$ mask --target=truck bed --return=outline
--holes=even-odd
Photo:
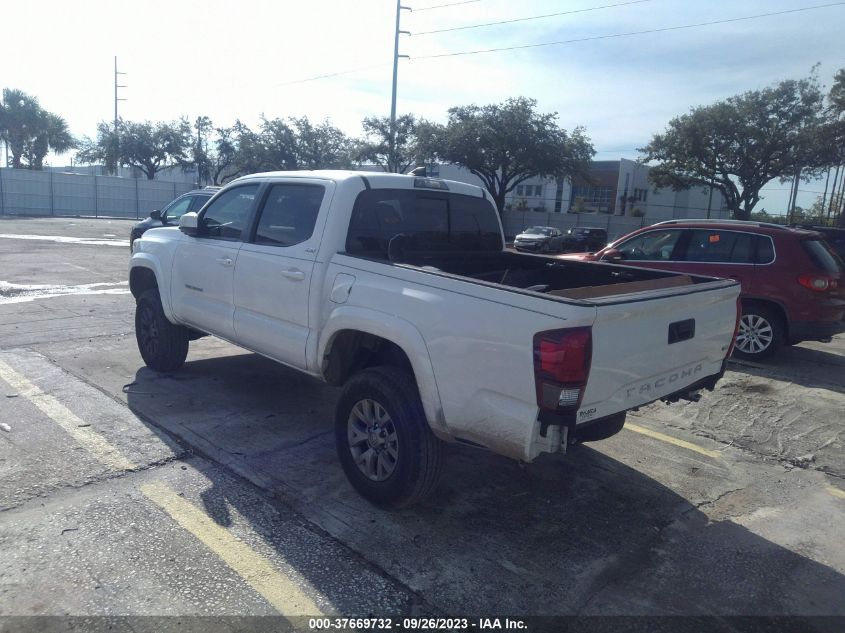
[[[610,264],[557,259],[553,257],[501,251],[503,252],[462,254],[458,253],[412,253],[406,255],[405,264],[433,272],[440,272],[498,285],[546,294],[556,297],[584,300],[599,299],[618,295],[683,287],[713,281],[712,278]]]

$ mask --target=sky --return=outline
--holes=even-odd
[[[663,131],[670,120],[694,107],[785,80],[806,77],[817,62],[820,82],[828,88],[837,69],[845,67],[842,27],[845,22],[845,2],[808,0],[402,0],[411,10],[402,10],[400,49],[411,58],[400,60],[397,111],[444,122],[449,106],[495,103],[517,95],[535,98],[542,112],[557,112],[561,128],[585,127],[601,160],[635,158],[653,134]],[[122,70],[119,113],[126,120],[170,120],[207,114],[220,127],[239,119],[252,126],[267,118],[308,115],[313,121],[327,118],[350,135],[360,135],[363,117],[390,114],[396,0],[228,0],[148,0],[142,4],[89,0],[61,1],[5,0],[2,13],[4,54],[0,57],[0,87],[15,87],[39,98],[42,106],[65,117],[75,137],[95,136],[97,122],[114,117],[114,57]],[[767,186],[758,208],[781,214],[787,207],[790,183],[774,182]],[[825,188],[824,181],[801,184],[797,204],[808,207]],[[672,28],[821,6],[808,10],[688,28]],[[431,56],[519,46],[514,50],[439,57]],[[507,20],[521,20],[506,24],[467,28]],[[51,158],[56,163],[67,163],[69,157]],[[548,46],[524,46],[564,41]]]

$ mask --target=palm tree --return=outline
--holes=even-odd
[[[61,117],[53,113],[42,111],[43,116],[40,122],[41,132],[36,136],[31,145],[31,153],[28,157],[29,167],[40,171],[43,167],[43,161],[49,150],[57,154],[62,154],[76,147],[76,142],[70,133],[66,121]]]
[[[76,143],[69,131],[66,121],[61,117],[43,109],[36,98],[16,89],[3,88],[3,100],[0,104],[0,138],[6,142],[12,155],[12,167],[17,168],[42,169],[44,158],[50,150],[60,154],[75,147]]]

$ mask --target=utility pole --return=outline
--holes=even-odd
[[[792,190],[790,196],[790,200],[787,217],[788,223],[794,222],[794,217],[796,206],[798,189],[800,180],[801,170],[799,166],[796,170],[794,177]]]
[[[396,140],[396,114],[397,94],[398,62],[400,57],[409,58],[409,55],[399,55],[399,34],[411,34],[407,31],[400,30],[400,18],[402,10],[411,10],[410,7],[401,6],[401,0],[397,0],[396,9],[394,55],[391,108],[390,123],[389,155],[388,166],[394,157],[394,153]]]
[[[709,193],[707,213],[707,219],[710,219],[711,215],[712,204],[713,194],[713,181],[711,178],[709,189]]]
[[[126,73],[118,71],[117,56],[114,56],[114,63],[114,135],[112,141],[114,145],[114,176],[119,175],[118,161],[119,147],[118,126],[119,122],[118,105],[118,101],[125,101],[125,98],[120,98],[118,92],[119,88],[125,88],[128,86],[119,84],[119,75],[126,75]],[[111,166],[107,166],[109,173],[111,173]]]
[[[118,78],[119,75],[126,75],[126,72],[118,72],[117,55],[114,58],[114,130],[117,131],[119,118],[118,113],[118,102],[128,100],[125,98],[119,98],[118,93],[118,88],[126,88],[127,86],[118,83],[119,79]]]

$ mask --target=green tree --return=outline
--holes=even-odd
[[[194,147],[191,126],[185,118],[174,122],[131,122],[119,121],[116,131],[104,122],[99,123],[97,141],[85,138],[76,158],[81,162],[90,164],[101,162],[111,170],[118,165],[137,168],[151,181],[157,173],[169,167],[178,166],[186,167],[192,164],[191,154]]]
[[[42,169],[44,159],[50,151],[60,154],[64,153],[75,147],[76,143],[69,130],[66,121],[58,115],[44,110],[40,105],[37,99],[19,90],[5,88],[0,106],[0,139],[6,141],[12,156],[12,164],[14,168]]]
[[[681,189],[696,185],[712,186],[723,194],[735,218],[748,219],[759,200],[761,188],[773,179],[794,177],[798,172],[804,180],[815,174],[827,159],[821,156],[817,144],[823,120],[823,97],[815,76],[798,81],[789,80],[765,89],[746,92],[707,106],[694,107],[689,113],[671,120],[665,132],[655,135],[647,146],[640,150],[645,161],[657,161],[649,177],[656,186]]]
[[[845,113],[845,68],[838,71],[834,77],[834,82],[828,96],[829,106],[836,116]]]
[[[350,168],[352,164],[352,143],[345,133],[326,120],[316,125],[312,124],[307,117],[289,119],[290,125],[294,132],[295,138],[295,163],[297,169],[339,169]]]
[[[359,141],[357,156],[358,160],[371,162],[381,166],[386,172],[405,173],[418,162],[417,128],[418,124],[416,117],[412,114],[406,114],[397,117],[395,125],[395,142],[391,147],[390,121],[389,117],[367,117],[362,122],[362,126],[365,136],[363,140]]]
[[[77,161],[84,164],[102,164],[109,174],[116,174],[118,168],[121,164],[119,146],[119,136],[109,124],[101,121],[97,126],[97,135],[95,139],[86,136],[81,140],[76,157]]]
[[[577,127],[570,134],[557,125],[557,113],[537,113],[535,100],[521,97],[508,99],[504,103],[481,106],[473,105],[450,108],[447,125],[438,128],[429,126],[419,150],[433,154],[447,162],[464,166],[481,179],[493,196],[500,213],[504,210],[505,196],[521,183],[536,176],[565,178],[584,173],[595,151],[583,128]]]
[[[197,171],[198,184],[207,184],[211,179],[211,174],[213,162],[210,155],[209,142],[210,133],[215,129],[210,118],[206,116],[200,116],[195,120],[194,127],[196,135],[192,153],[192,162]]]

